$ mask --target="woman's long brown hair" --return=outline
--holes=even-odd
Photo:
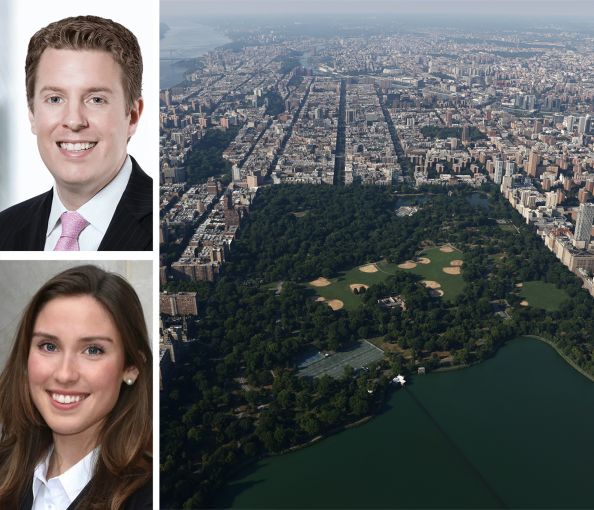
[[[40,311],[47,302],[61,296],[90,295],[103,305],[110,314],[122,339],[125,357],[125,365],[138,367],[139,374],[133,386],[123,384],[116,404],[106,419],[98,439],[100,453],[91,483],[76,507],[80,509],[120,510],[133,492],[150,482],[152,475],[152,355],[141,304],[134,290],[124,278],[94,266],[87,265],[69,269],[55,276],[40,288],[26,308],[18,328],[15,341],[5,368],[0,377],[0,508],[19,508],[30,487],[35,466],[46,454],[52,442],[52,433],[33,403],[29,391],[27,372],[27,364],[34,323]]]

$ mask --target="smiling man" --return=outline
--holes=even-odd
[[[37,139],[37,145],[42,159],[55,180],[55,186],[48,192],[16,205],[0,213],[0,250],[127,250],[152,250],[152,180],[127,153],[127,143],[135,132],[143,109],[143,101],[141,96],[142,58],[136,37],[126,28],[111,20],[93,16],[79,16],[55,22],[38,31],[30,40],[26,62],[26,86],[31,128]]]

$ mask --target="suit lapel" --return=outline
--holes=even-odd
[[[40,197],[40,201],[35,204],[25,213],[28,216],[23,224],[15,231],[14,242],[15,242],[14,249],[18,251],[44,251],[48,223],[51,207],[53,195],[53,191],[51,190]]]
[[[100,245],[99,250],[131,251],[152,249],[152,179],[144,173],[135,160],[132,157],[132,172],[128,183],[115,211],[112,219]]]

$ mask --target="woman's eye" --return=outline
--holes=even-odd
[[[46,342],[39,344],[39,348],[44,351],[49,352],[53,352],[57,351],[57,346],[54,344],[50,342]]]
[[[88,354],[92,356],[96,356],[104,353],[104,351],[101,347],[95,346],[89,346],[86,350],[87,354]]]

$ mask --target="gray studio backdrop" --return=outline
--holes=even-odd
[[[3,368],[13,342],[15,332],[24,309],[35,292],[48,280],[56,274],[68,268],[89,263],[108,271],[117,273],[125,277],[135,289],[141,301],[150,337],[152,332],[153,303],[152,266],[152,261],[16,261],[0,260],[0,369]]]

